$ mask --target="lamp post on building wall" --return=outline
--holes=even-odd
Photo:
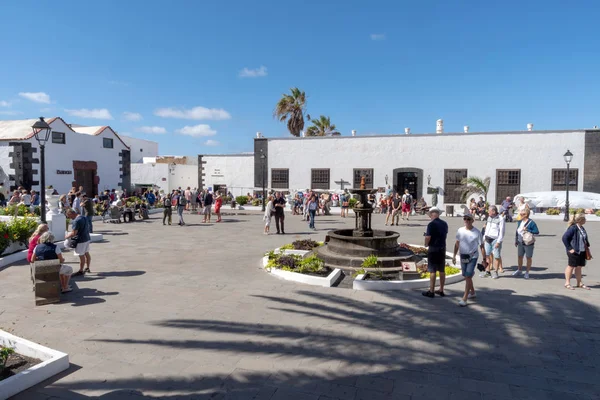
[[[45,191],[46,187],[45,182],[45,144],[49,139],[51,132],[51,127],[45,122],[43,116],[31,126],[35,137],[38,142],[40,150],[40,163],[41,167],[40,172],[40,218],[42,223],[46,223],[46,206]]]
[[[261,148],[261,155],[260,155],[262,170],[262,211],[264,212],[266,209],[266,187],[265,182],[266,184],[265,171],[266,157]]]
[[[567,151],[563,156],[565,161],[567,165],[566,179],[566,193],[565,210],[564,221],[568,221],[569,219],[569,207],[570,209],[569,200],[569,195],[570,173],[570,164],[572,160],[573,156],[573,155],[568,149]]]

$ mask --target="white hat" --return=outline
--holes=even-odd
[[[439,208],[435,207],[431,207],[428,212],[428,214],[434,213],[441,214],[441,210]]]

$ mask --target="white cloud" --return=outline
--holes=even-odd
[[[150,134],[166,134],[167,130],[163,127],[155,126],[143,126],[135,129],[138,132]]]
[[[267,67],[263,66],[258,67],[260,68],[250,69],[246,67],[242,69],[239,73],[239,77],[246,78],[250,78],[263,77],[267,76]]]
[[[221,143],[215,140],[209,139],[204,142],[204,145],[209,146],[217,146]]]
[[[200,137],[213,136],[218,132],[214,130],[207,124],[200,124],[198,125],[190,126],[186,126],[183,128],[176,131],[178,133],[184,135],[195,137]]]
[[[21,92],[20,91],[19,96],[34,102],[41,103],[49,104],[51,102],[50,100],[50,96],[47,94],[43,92]]]
[[[223,120],[230,119],[231,115],[223,109],[211,109],[200,106],[191,109],[161,108],[155,110],[154,114],[159,117],[198,120]]]
[[[123,117],[125,120],[132,121],[138,121],[143,119],[141,114],[132,112],[125,112],[123,113]]]
[[[371,40],[375,41],[379,41],[387,39],[385,34],[370,34],[370,36]]]
[[[7,101],[0,101],[0,107],[10,107],[11,105],[11,103]]]
[[[68,113],[69,115],[82,118],[99,119],[105,119],[112,120],[113,118],[108,109],[88,109],[82,108],[84,109],[65,109],[64,111]]]

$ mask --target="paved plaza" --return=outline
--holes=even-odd
[[[531,280],[513,277],[507,272],[498,280],[474,278],[478,299],[465,308],[456,306],[465,283],[449,285],[446,298],[425,299],[418,290],[379,293],[310,286],[279,280],[260,269],[260,258],[266,251],[300,238],[323,240],[327,230],[353,226],[355,219],[336,216],[318,216],[314,233],[296,216],[286,215],[286,235],[263,236],[261,214],[228,215],[221,224],[201,225],[199,216],[186,216],[187,227],[163,226],[158,214],[135,224],[95,224],[96,231],[104,234],[105,242],[92,245],[92,274],[73,280],[74,292],[64,296],[63,303],[35,308],[28,267],[24,262],[0,270],[0,327],[15,334],[70,354],[71,369],[15,397],[19,399],[118,399],[123,398],[309,400],[455,399],[460,400],[542,399],[579,400],[600,399],[600,249],[600,223],[586,224],[597,258],[585,270],[591,291],[563,289],[563,274],[566,258],[560,238],[566,226],[563,222],[540,220]],[[428,217],[417,217],[398,229],[403,242],[421,244]],[[510,245],[516,224],[507,224],[507,245],[504,250],[506,268],[516,264],[516,249]],[[449,251],[462,218],[443,218],[450,223]],[[375,229],[383,229],[383,215],[373,216]],[[66,260],[75,268],[75,257],[69,252]]]

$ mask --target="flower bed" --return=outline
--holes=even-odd
[[[341,275],[341,270],[336,268],[332,270],[324,265],[324,262],[315,255],[305,256],[310,252],[305,250],[293,250],[279,249],[281,250],[268,252],[263,259],[263,268],[272,274],[284,279],[319,286],[331,287]]]
[[[299,250],[308,251],[312,250],[317,247],[321,246],[325,243],[311,240],[310,238],[305,240],[297,240],[289,244],[285,244],[278,249],[287,250]]]
[[[2,399],[10,397],[39,383],[65,370],[69,367],[69,360],[67,354],[45,347],[13,335],[7,332],[0,330],[0,347],[6,347],[11,349],[18,355],[22,356],[29,364],[33,364],[36,360],[40,360],[40,362],[26,369],[6,378],[0,381],[0,395]]]
[[[8,250],[7,254],[28,246],[28,239],[36,228],[39,222],[36,218],[26,217],[20,218],[11,218],[8,222],[0,221],[0,256]]]

